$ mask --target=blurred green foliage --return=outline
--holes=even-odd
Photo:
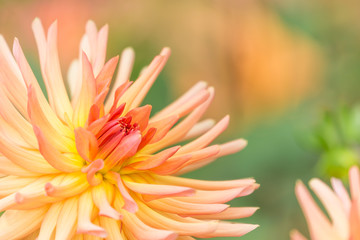
[[[321,153],[320,161],[317,166],[319,172],[326,176],[330,177],[332,176],[340,178],[347,179],[348,171],[351,166],[359,164],[360,160],[359,150],[360,142],[360,106],[356,106],[352,107],[340,107],[336,109],[325,112],[321,120],[313,130],[311,141],[313,146]]]

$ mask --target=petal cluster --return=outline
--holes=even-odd
[[[314,240],[355,240],[360,239],[360,177],[359,168],[355,166],[349,170],[350,195],[340,180],[333,178],[331,181],[332,189],[319,179],[312,179],[310,182],[310,186],[321,202],[327,211],[327,215],[323,212],[314,200],[309,192],[302,182],[298,182],[296,185],[296,195],[303,211],[307,222],[310,234],[310,238]],[[306,238],[295,229],[291,234],[291,240],[306,240]]]
[[[112,58],[106,62],[107,26],[98,30],[93,22],[89,21],[80,45],[79,57],[71,64],[66,81],[62,77],[57,48],[57,23],[52,23],[46,34],[40,21],[36,19],[32,25],[38,49],[42,77],[46,87],[47,99],[44,95],[16,38],[11,51],[0,35],[0,171],[0,211],[6,211],[0,218],[0,240],[17,239],[57,240],[76,239],[141,239],[145,240],[206,238],[222,236],[240,236],[254,229],[257,225],[226,222],[222,220],[250,217],[258,208],[250,207],[229,207],[226,202],[253,192],[258,186],[253,179],[221,181],[206,181],[183,178],[176,176],[202,167],[220,157],[242,150],[246,145],[246,140],[240,139],[223,144],[211,145],[212,141],[227,128],[229,119],[228,115],[217,123],[212,120],[200,120],[214,97],[214,90],[203,82],[197,84],[177,100],[151,117],[151,105],[140,105],[171,54],[166,47],[151,62],[134,82],[129,81],[135,54],[131,48],[125,49],[120,57]],[[185,139],[187,143],[180,145]]]

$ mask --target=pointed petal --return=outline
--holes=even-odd
[[[312,238],[317,239],[323,239],[336,240],[341,239],[340,237],[333,228],[330,223],[326,216],[322,213],[320,209],[315,202],[306,188],[301,182],[297,182],[295,190],[298,200],[303,211],[308,224],[309,231]]]
[[[136,239],[141,240],[175,240],[177,239],[177,235],[175,232],[153,228],[144,223],[137,217],[134,214],[125,212],[124,210],[124,217],[123,221],[125,225],[130,231],[133,234]]]
[[[113,103],[114,98],[115,94],[115,90],[120,86],[127,82],[130,78],[135,56],[134,50],[132,48],[128,47],[128,48],[124,49],[121,55],[118,71],[113,87],[110,92],[109,95],[108,99],[106,103],[106,109],[109,109],[108,105],[112,103]]]
[[[88,58],[84,52],[82,58],[82,85],[80,95],[75,105],[75,109],[74,113],[73,122],[76,127],[80,127],[85,125],[87,119],[90,111],[90,109],[94,102],[96,95],[96,84],[94,75],[93,70]]]
[[[180,146],[176,146],[162,151],[154,155],[143,161],[137,162],[133,164],[130,165],[131,167],[136,169],[139,170],[145,170],[153,168],[158,166],[165,162],[165,161],[171,157],[179,150]]]
[[[147,205],[155,209],[166,212],[171,213],[183,215],[197,215],[212,214],[219,213],[223,211],[229,207],[229,205],[223,204],[210,204],[190,203],[179,201],[171,198],[167,198],[165,199],[160,199],[148,202]]]
[[[301,233],[296,230],[292,230],[290,234],[290,236],[291,240],[307,240]]]
[[[335,228],[340,236],[345,239],[349,238],[349,223],[347,215],[341,203],[341,201],[330,188],[324,183],[318,179],[312,179],[309,184],[312,190],[314,191],[325,207],[331,218],[333,223],[334,228]]]
[[[225,116],[222,120],[217,123],[214,127],[200,137],[193,141],[183,146],[177,153],[178,154],[184,153],[188,153],[192,151],[200,149],[207,146],[209,144],[220,134],[227,128],[229,121],[229,116]]]
[[[258,225],[249,224],[235,223],[224,222],[220,222],[217,229],[212,233],[208,234],[200,235],[199,237],[205,238],[222,237],[240,237],[252,231],[258,227]]]
[[[131,103],[131,108],[135,108],[139,106],[152,86],[158,76],[162,70],[166,63],[171,53],[171,52],[170,48],[166,47],[164,48],[163,48],[160,54],[160,55],[162,58],[162,60],[159,66],[154,73],[146,82],[140,90],[135,96],[135,97]]]
[[[171,218],[162,214],[161,214],[147,206],[143,203],[139,203],[140,210],[136,214],[139,218],[141,220],[146,224],[152,227],[157,228],[171,230],[176,232],[181,235],[193,235],[191,236],[209,233],[213,232],[217,227],[217,222],[213,221],[201,222],[203,221],[189,221],[189,219],[183,219],[183,221],[178,221]]]
[[[195,190],[187,187],[174,186],[166,185],[161,185],[145,183],[139,183],[128,181],[125,180],[124,183],[129,189],[135,192],[142,194],[149,195],[153,195],[161,197],[170,197],[179,196],[188,197],[194,195]]]
[[[156,180],[160,183],[168,184],[170,185],[183,186],[190,187],[195,189],[208,190],[224,190],[226,189],[237,188],[245,186],[250,186],[254,184],[255,180],[251,178],[245,179],[234,180],[222,181],[209,181],[193,179],[177,177],[173,176],[156,176]]]
[[[179,123],[167,133],[165,137],[164,137],[159,141],[155,143],[150,145],[143,149],[143,152],[148,153],[155,152],[165,147],[176,143],[182,140],[187,133],[196,123],[200,119],[207,109],[212,101],[214,96],[214,88],[209,88],[208,90],[210,94],[209,98],[203,103],[198,107],[183,120]],[[153,117],[150,122],[150,125],[153,121],[157,121],[157,119]]]
[[[167,107],[163,109],[153,117],[153,120],[157,120],[163,117],[164,116],[172,114],[174,111],[192,99],[199,94],[202,90],[206,89],[207,85],[207,83],[202,81],[197,83],[190,89],[178,99],[171,104],[167,106]]]
[[[227,220],[233,219],[246,218],[251,216],[259,209],[256,207],[232,207],[234,208],[229,208],[220,213],[205,215],[197,215],[196,218],[199,219],[208,219]]]

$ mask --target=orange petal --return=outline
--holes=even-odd
[[[210,204],[190,203],[176,200],[171,198],[166,198],[168,199],[160,199],[148,202],[147,205],[153,208],[161,211],[183,215],[195,215],[212,214],[219,213],[223,211],[229,207],[229,205],[223,204]]]
[[[91,63],[89,62],[88,58],[84,52],[82,58],[82,86],[79,98],[75,106],[73,121],[75,127],[84,126],[89,115],[90,109],[93,104],[95,100],[96,94],[96,84]]]
[[[291,240],[307,240],[301,233],[296,230],[292,230],[290,234],[290,236]]]
[[[107,177],[111,179],[112,181],[116,183],[119,190],[123,199],[124,199],[125,203],[123,207],[123,209],[133,213],[138,211],[138,206],[134,199],[132,198],[126,189],[121,178],[119,174],[114,172],[108,172],[107,175]]]
[[[301,207],[303,211],[307,221],[310,234],[312,238],[317,239],[323,239],[336,240],[341,239],[339,235],[336,232],[327,218],[322,212],[304,185],[299,181],[296,185],[295,192]]]
[[[127,229],[131,230],[130,231],[136,239],[141,240],[176,240],[178,235],[175,232],[153,228],[144,223],[137,217],[134,214],[125,212],[124,210],[124,217],[123,221]]]
[[[110,169],[116,165],[119,164],[125,159],[134,155],[137,151],[139,145],[141,141],[141,134],[138,132],[133,132],[122,139],[120,143],[110,154],[107,158],[105,162],[105,165],[106,169]]]
[[[242,191],[243,191],[247,188],[246,187],[243,187],[239,188],[229,189],[223,190],[207,191],[197,190],[194,196],[184,197],[179,197],[173,199],[193,203],[204,203],[208,204],[217,203],[225,203],[232,200],[240,195]]]
[[[86,191],[80,196],[79,201],[78,214],[78,218],[77,233],[94,235],[102,238],[106,238],[107,236],[105,229],[101,228],[102,227],[96,225],[91,222],[91,218],[92,212],[94,208],[94,205],[90,191]]]
[[[52,144],[55,147],[60,151],[65,152],[71,152],[73,145],[73,140],[74,134],[72,130],[67,126],[63,124],[49,107],[46,102],[40,102],[41,98],[37,98],[37,93],[34,88],[30,85],[28,89],[28,111],[31,122],[34,125],[41,127],[42,131],[46,137]]]
[[[92,162],[87,166],[82,169],[82,172],[87,174],[87,180],[91,186],[96,186],[102,182],[103,178],[101,174],[97,174],[104,166],[104,162],[102,159],[98,159]]]
[[[196,96],[203,90],[206,89],[207,85],[207,83],[202,81],[197,83],[190,89],[178,99],[166,107],[156,114],[153,118],[153,120],[157,120],[163,117],[171,114],[177,109]]]
[[[159,72],[160,67],[161,69],[161,62],[163,61],[163,57],[159,56],[156,56],[151,63],[144,74],[141,75],[134,83],[124,94],[120,99],[119,104],[126,102],[127,105],[125,109],[125,113],[127,113],[130,109],[134,108],[132,105],[132,103],[138,94],[152,75],[157,75]]]
[[[213,232],[208,234],[199,235],[199,237],[204,238],[223,237],[240,237],[252,231],[258,227],[258,225],[249,224],[235,223],[224,222],[220,222],[217,229]]]
[[[250,186],[254,184],[255,180],[251,178],[245,179],[234,180],[222,181],[209,181],[193,179],[177,177],[173,176],[156,176],[155,178],[158,182],[162,184],[162,183],[171,185],[182,186],[190,187],[195,189],[208,190],[223,190],[227,189],[243,187],[244,186]]]
[[[246,218],[251,216],[259,209],[256,207],[232,207],[234,208],[229,208],[220,213],[205,215],[197,215],[196,218],[199,219],[208,219],[227,220],[233,219]]]
[[[222,120],[217,123],[214,127],[200,137],[193,141],[183,146],[177,153],[177,154],[186,153],[206,147],[209,144],[220,134],[227,128],[229,121],[229,116],[225,116]]]
[[[96,88],[98,93],[102,91],[105,87],[109,87],[110,83],[116,68],[119,58],[118,56],[111,58],[104,66],[99,73],[96,78]]]
[[[180,141],[185,137],[187,133],[196,123],[202,116],[212,101],[214,96],[214,91],[213,87],[208,89],[210,95],[208,99],[203,103],[199,106],[183,120],[179,123],[172,129],[159,141],[155,143],[150,145],[143,149],[143,152],[148,153],[155,152],[165,147],[176,143]],[[154,121],[158,121],[157,118],[152,117],[150,123],[150,124]]]
[[[176,156],[170,158],[164,163],[159,166],[150,169],[150,171],[160,175],[169,175],[175,173],[180,169],[182,165],[189,161],[192,157],[191,153],[186,155]]]
[[[123,216],[118,212],[110,205],[109,200],[107,196],[109,193],[109,191],[111,191],[110,195],[114,195],[114,191],[113,187],[105,183],[95,186],[92,190],[92,195],[94,203],[100,211],[99,214],[101,216],[106,216],[115,220],[120,220]]]
[[[115,90],[120,86],[127,82],[130,78],[135,56],[134,50],[133,49],[128,47],[129,48],[124,49],[121,55],[118,71],[112,90],[110,91],[108,99],[106,103],[106,109],[109,109],[109,105],[113,102],[115,94]]]
[[[360,198],[360,175],[359,168],[355,166],[349,170],[349,182],[351,195],[352,199],[354,199],[356,200]]]
[[[45,190],[47,195],[52,197],[63,198],[67,198],[78,195],[79,194],[83,192],[89,187],[89,183],[87,181],[86,176],[85,174],[73,173],[69,173],[71,174],[66,174],[63,182],[58,185],[55,185],[51,183],[47,183],[45,186]]]
[[[335,228],[340,236],[345,239],[349,238],[349,223],[347,214],[344,209],[342,205],[341,201],[331,189],[330,187],[329,187],[318,179],[312,179],[309,184],[312,190],[314,191],[325,207],[331,218],[333,223],[334,228]]]
[[[94,134],[93,134],[89,131],[83,128],[76,128],[75,131],[75,141],[77,150],[79,154],[82,158],[88,162],[93,161],[98,151],[98,145],[97,140]]]
[[[165,162],[165,161],[171,157],[179,150],[180,146],[176,146],[162,151],[150,157],[144,161],[133,163],[135,164],[128,165],[138,170],[145,170],[153,168],[158,166]]]
[[[171,53],[171,52],[170,48],[166,47],[164,48],[163,48],[160,54],[160,55],[162,58],[162,60],[160,64],[153,74],[151,76],[139,90],[139,91],[135,96],[135,97],[131,103],[130,108],[135,108],[139,106],[150,89],[158,76],[162,70],[166,63]]]
[[[136,123],[139,125],[140,129],[141,132],[145,130],[148,124],[148,122],[152,107],[151,105],[146,105],[142,107],[135,108],[129,111],[126,115],[126,117],[131,117],[132,121],[130,121],[134,124]]]
[[[157,228],[171,230],[176,232],[182,235],[193,235],[191,236],[209,233],[213,232],[217,227],[217,222],[213,221],[205,221],[207,222],[199,221],[193,221],[188,218],[182,218],[181,217],[182,221],[175,220],[171,218],[167,215],[168,216],[161,214],[147,206],[143,203],[139,203],[140,210],[136,214],[143,222],[152,227]],[[176,216],[178,215],[173,215]]]
[[[154,136],[150,141],[149,144],[155,143],[159,141],[164,138],[169,131],[174,125],[177,121],[178,121],[179,117],[178,115],[172,115],[168,117],[154,122],[150,122],[148,128],[155,128],[156,130],[156,132]]]
[[[8,139],[3,138],[0,133],[0,153],[4,156],[9,160],[11,160],[14,164],[19,166],[27,170],[32,172],[45,174],[54,173],[58,173],[59,171],[50,165],[43,157],[39,152],[35,151],[29,151],[26,149],[16,145],[16,144]]]
[[[51,144],[46,138],[40,128],[36,126],[33,126],[34,130],[34,132],[38,140],[39,146],[39,150],[42,155],[47,161],[50,165],[59,170],[63,172],[73,172],[78,171],[82,168],[83,162],[78,159],[66,157],[66,155],[64,155],[54,147]]]
[[[194,195],[195,191],[196,190],[187,187],[183,187],[166,185],[161,185],[145,183],[139,183],[127,181],[125,179],[124,183],[129,189],[133,191],[141,194],[158,196],[163,198],[166,197],[170,197],[179,196],[188,197]]]

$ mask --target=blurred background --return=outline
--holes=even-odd
[[[249,197],[235,200],[231,203],[236,206],[261,206],[260,210],[252,217],[241,221],[260,224],[261,227],[240,239],[264,240],[289,240],[289,231],[294,227],[306,233],[305,221],[295,197],[294,186],[297,178],[306,182],[311,178],[317,176],[327,180],[333,175],[344,178],[350,165],[359,163],[360,123],[360,108],[356,105],[359,100],[360,70],[360,13],[359,2],[354,0],[275,0],[271,1],[249,0],[195,0],[169,1],[161,0],[151,1],[139,0],[125,1],[93,0],[63,1],[43,0],[0,0],[0,30],[10,45],[16,35],[19,39],[36,73],[39,69],[35,42],[31,30],[31,21],[39,16],[46,27],[57,18],[59,25],[59,42],[60,54],[64,75],[73,57],[77,57],[79,44],[87,19],[93,19],[99,27],[108,22],[110,28],[107,58],[119,54],[126,46],[132,46],[137,54],[132,80],[136,79],[143,66],[147,65],[164,45],[172,48],[172,56],[145,101],[152,104],[155,112],[174,100],[198,81],[203,80],[216,88],[216,97],[206,117],[211,117],[217,120],[230,112],[231,125],[218,141],[223,142],[244,136],[249,142],[248,147],[240,153],[220,159],[212,164],[186,176],[204,179],[232,179],[246,177],[254,177],[262,187]]]

